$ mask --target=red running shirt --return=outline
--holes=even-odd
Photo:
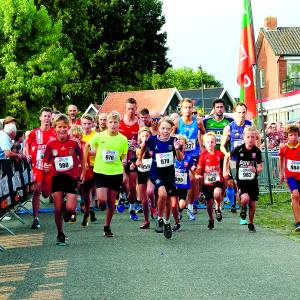
[[[285,169],[285,174],[286,178],[292,177],[296,179],[296,180],[300,180],[300,142],[298,142],[297,146],[293,147],[289,146],[288,144],[280,149],[279,155],[281,159],[285,158],[285,165],[284,163]]]
[[[76,179],[78,178],[79,174],[79,166],[81,162],[82,158],[82,152],[80,147],[77,141],[72,140],[68,138],[68,140],[64,142],[61,142],[57,140],[49,141],[46,147],[43,162],[46,163],[50,163],[52,167],[50,171],[54,176],[61,173],[66,174]]]
[[[44,131],[39,128],[36,128],[31,131],[27,138],[26,143],[29,147],[29,153],[32,157],[32,167],[41,170],[43,170],[43,158],[47,143],[51,140],[55,140],[56,138],[56,134],[53,128],[48,129],[50,130]]]
[[[199,166],[201,170],[201,174],[203,177],[203,181],[204,185],[213,185],[217,182],[222,182],[223,180],[223,171],[221,167],[222,162],[224,159],[224,155],[221,151],[216,149],[214,150],[214,154],[209,153],[206,149],[204,149],[199,158],[198,165]]]

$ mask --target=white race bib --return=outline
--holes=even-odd
[[[142,159],[142,165],[138,167],[138,171],[141,172],[146,172],[150,171],[151,166],[152,162],[152,158],[147,158],[149,159]]]
[[[188,151],[192,151],[196,149],[196,141],[195,139],[192,139],[188,140],[186,147],[186,149],[184,150]]]
[[[118,156],[118,151],[116,150],[102,150],[102,160],[107,163],[110,163],[115,162]]]
[[[234,143],[234,148],[235,148],[243,144],[245,142],[242,140],[235,140]]]
[[[64,157],[55,157],[54,162],[56,171],[65,171],[69,170],[73,168],[73,157],[71,156],[66,156]]]
[[[300,161],[296,161],[288,159],[287,160],[287,168],[289,172],[296,172],[294,173],[300,172]]]
[[[216,144],[220,145],[221,144],[222,134],[216,134]]]
[[[156,159],[157,167],[160,168],[166,167],[170,166],[174,164],[174,159],[173,152],[168,152],[166,153],[157,153],[156,155]]]
[[[238,175],[239,180],[252,180],[254,179],[256,174],[255,173],[250,167],[241,167],[240,166]]]
[[[220,177],[219,172],[205,172],[204,175],[204,183],[207,184],[212,184],[216,182],[220,181]]]
[[[175,169],[175,183],[178,184],[186,185],[187,183],[187,175],[189,175],[185,172],[181,172],[181,170],[179,169]]]

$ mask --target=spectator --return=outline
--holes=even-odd
[[[276,123],[271,123],[267,129],[266,134],[266,135],[268,138],[268,149],[273,150],[278,149],[280,144],[283,139],[283,132],[279,131],[277,126]]]
[[[16,135],[16,130],[17,132],[16,125],[12,122],[4,124],[4,129],[0,131],[0,159],[13,158],[14,158],[22,159],[23,155],[19,153],[15,153],[11,150],[13,143],[14,142],[12,142]]]

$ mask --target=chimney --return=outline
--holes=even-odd
[[[264,19],[264,29],[267,30],[277,30],[277,19],[278,18],[269,16]]]

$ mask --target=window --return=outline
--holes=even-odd
[[[262,90],[265,86],[265,71],[266,70],[262,69],[260,71],[260,87]]]

